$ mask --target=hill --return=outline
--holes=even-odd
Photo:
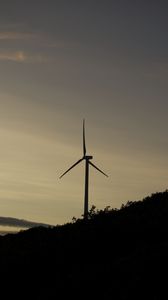
[[[0,238],[0,249],[1,291],[6,293],[6,296],[11,293],[21,299],[94,299],[98,298],[103,299],[166,299],[168,294],[167,290],[168,246],[168,191],[159,193],[155,193],[141,201],[129,202],[120,209],[112,209],[108,208],[98,211],[93,207],[90,212],[88,221],[79,219],[65,225],[47,228],[42,227],[38,227],[14,234],[9,234]]]

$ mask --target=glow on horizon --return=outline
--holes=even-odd
[[[52,225],[61,224],[71,220],[73,216],[80,217],[83,213],[84,170],[84,165],[79,166],[68,176],[60,182],[59,177],[62,170],[81,157],[82,147],[82,123],[79,123],[78,134],[75,138],[75,142],[72,147],[69,143],[69,136],[67,136],[68,144],[59,143],[51,138],[27,134],[22,132],[22,127],[20,132],[0,130],[2,144],[1,151],[1,157],[3,157],[3,161],[0,174],[1,180],[1,200],[0,204],[1,212],[3,216],[21,217],[25,219],[48,223]],[[109,152],[105,152],[101,150],[101,140],[94,150],[92,139],[90,139],[92,128],[90,130],[88,121],[86,128],[86,136],[88,152],[94,155],[96,165],[103,167],[111,176],[106,180],[97,174],[91,168],[90,173],[90,188],[89,207],[93,204],[98,208],[103,208],[109,205],[112,207],[119,207],[128,200],[139,200],[151,192],[159,191],[159,184],[158,180],[161,175],[160,186],[161,190],[166,188],[166,180],[167,168],[162,165],[162,159],[156,163],[155,158],[150,155],[150,162],[148,157],[139,156],[139,160],[135,161],[129,153],[125,151],[126,157],[121,153],[117,153],[111,154],[112,145],[107,135]],[[69,127],[66,132],[69,134]],[[154,169],[157,168],[157,173]]]

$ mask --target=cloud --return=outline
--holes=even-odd
[[[27,60],[27,55],[22,51],[17,51],[15,52],[0,52],[0,61],[10,61],[19,62],[23,62]]]
[[[0,61],[11,61],[21,63],[19,62],[36,63],[43,63],[50,62],[54,60],[50,54],[50,57],[46,55],[46,48],[55,49],[68,49],[72,48],[77,47],[77,44],[63,41],[60,40],[53,42],[53,37],[48,35],[38,33],[28,32],[12,31],[8,31],[2,30],[0,33],[0,41],[3,45],[4,50],[0,50]],[[39,46],[42,51],[45,49],[45,55],[39,53]],[[32,54],[27,52],[27,49],[31,50]],[[15,49],[17,50],[10,50]]]
[[[76,42],[69,42],[63,41],[59,40],[61,41],[57,41],[53,42],[49,41],[46,40],[45,42],[45,46],[49,48],[64,49],[68,49],[79,48],[81,44]]]
[[[19,42],[26,41],[31,42],[32,39],[35,46],[36,44],[39,45],[50,48],[63,49],[75,48],[80,46],[80,43],[76,42],[73,42],[62,40],[53,41],[53,36],[51,35],[42,34],[35,32],[29,32],[13,31],[11,30],[7,31],[3,30],[5,31],[0,31],[0,41],[7,42],[11,42],[13,43],[19,41]]]
[[[7,31],[3,31],[5,32],[0,32],[0,40],[25,40],[35,38],[36,35],[32,33],[17,32]]]
[[[20,227],[24,228],[28,228],[42,226],[48,227],[52,225],[41,223],[28,221],[26,220],[20,219],[9,217],[0,217],[0,225],[3,226]]]
[[[0,31],[0,42],[3,42],[3,45],[5,45],[7,41],[8,43],[9,41],[11,45],[9,49],[9,44],[7,43],[7,47],[2,51],[1,49],[0,54],[0,61],[22,62],[38,63],[47,62],[50,60],[45,56],[35,52],[36,53],[28,53],[27,51],[23,51],[24,48],[25,50],[25,41],[28,42],[28,46],[32,42],[31,40],[33,39],[33,43],[32,45],[34,50],[34,45],[38,44],[38,45],[42,42],[42,38],[39,34],[28,32],[12,31],[7,31],[3,30],[5,31]],[[14,46],[16,50],[11,50],[13,46]],[[21,47],[20,48],[21,42],[23,42]],[[22,48],[21,50],[19,49]]]
[[[22,51],[17,51],[11,52],[5,51],[7,52],[0,52],[0,61],[8,61],[22,63],[45,63],[50,61],[51,60],[47,57],[39,54],[35,55],[31,55]]]

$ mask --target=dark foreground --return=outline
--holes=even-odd
[[[71,223],[51,228],[33,228],[17,234],[0,237],[0,282],[2,298],[5,299],[11,298],[24,299],[72,299],[146,299],[150,300],[159,299],[168,299],[167,283],[168,263],[168,191],[161,193],[156,193],[142,201],[136,202],[128,203],[119,210],[107,210],[96,212],[92,209],[89,221],[78,220],[74,223]]]

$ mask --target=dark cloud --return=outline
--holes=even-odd
[[[42,223],[28,221],[26,220],[20,219],[9,217],[0,217],[0,225],[3,226],[20,227],[24,228],[28,228],[40,226],[44,226],[47,227],[51,225]]]

